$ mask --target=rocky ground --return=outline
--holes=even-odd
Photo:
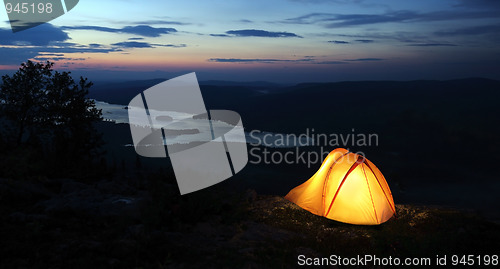
[[[333,254],[345,257],[369,254],[385,257],[434,257],[438,254],[500,254],[500,225],[490,222],[471,212],[407,205],[397,205],[397,217],[380,226],[358,226],[340,223],[313,215],[281,197],[259,195],[251,190],[241,193],[232,193],[223,189],[223,184],[196,193],[179,197],[176,185],[160,176],[138,174],[137,176],[95,180],[51,179],[42,178],[27,180],[0,179],[0,268],[258,268],[287,268],[297,266],[298,254],[313,258],[325,258]]]

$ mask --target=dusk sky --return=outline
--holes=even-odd
[[[500,0],[264,0],[163,1],[113,0],[109,1],[81,0],[79,4],[66,14],[50,22],[22,32],[12,33],[5,8],[0,13],[0,74],[19,68],[19,64],[29,59],[40,61],[55,61],[57,69],[65,70],[97,80],[167,78],[195,71],[200,80],[266,81],[291,83],[321,81],[372,80],[449,79],[471,77],[500,78]]]

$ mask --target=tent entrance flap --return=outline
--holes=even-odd
[[[325,213],[326,217],[329,213],[332,207],[332,206],[336,199],[343,185],[348,177],[352,172],[353,170],[357,168],[358,165],[364,162],[364,158],[361,156],[359,156],[356,161],[347,172],[343,179],[342,180],[340,185],[336,191],[335,195],[334,196],[326,214]]]

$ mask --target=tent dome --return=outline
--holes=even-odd
[[[364,157],[342,148],[338,148],[329,153],[319,169],[310,179],[290,191],[285,198],[314,214],[345,223],[368,225],[375,225],[383,223],[390,219],[395,213],[395,206],[390,188],[381,172],[374,164]]]

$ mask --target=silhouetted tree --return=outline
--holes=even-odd
[[[44,87],[49,83],[53,64],[48,62],[46,65],[40,63],[36,64],[30,61],[23,63],[20,68],[12,77],[7,75],[2,77],[2,83],[0,93],[1,113],[7,122],[4,122],[7,128],[11,130],[14,141],[18,147],[22,142],[23,136],[29,127],[34,127],[40,123],[40,117],[43,113],[43,104],[45,101]]]
[[[28,145],[44,148],[44,155],[57,156],[57,159],[78,161],[85,159],[90,159],[99,153],[99,149],[102,144],[101,135],[95,130],[93,123],[101,120],[101,111],[96,108],[94,100],[87,99],[88,90],[93,84],[82,76],[77,84],[68,72],[53,71],[53,63],[36,63],[28,61],[23,63],[17,72],[11,76],[7,75],[3,76],[0,88],[0,115],[4,124],[3,133],[4,142],[16,147]]]

